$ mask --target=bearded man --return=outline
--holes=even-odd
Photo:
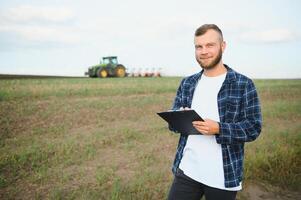
[[[254,141],[259,135],[261,131],[262,121],[260,104],[254,83],[247,77],[235,71],[223,63],[222,58],[223,53],[226,47],[222,32],[219,27],[214,24],[205,24],[197,29],[194,36],[195,54],[196,59],[202,69],[200,72],[183,79],[178,89],[173,105],[172,110],[187,109],[194,109],[205,121],[194,121],[193,125],[198,131],[200,135],[188,135],[181,133],[177,150],[173,166],[174,179],[170,189],[168,199],[171,200],[198,200],[205,196],[206,200],[232,200],[236,198],[237,191],[242,189],[243,168],[244,154],[244,146],[245,142]],[[173,131],[173,127],[169,128]]]

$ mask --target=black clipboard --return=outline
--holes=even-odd
[[[202,134],[199,132],[193,127],[192,122],[195,121],[204,121],[196,112],[195,110],[181,110],[177,111],[172,111],[162,112],[156,113],[167,122],[168,122],[171,127],[176,131],[183,134],[189,135]]]

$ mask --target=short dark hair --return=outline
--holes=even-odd
[[[219,33],[220,36],[222,41],[223,41],[223,34],[221,30],[217,25],[213,24],[205,24],[201,26],[195,31],[195,36],[199,36],[204,35],[207,31],[211,29],[212,30],[214,30]]]

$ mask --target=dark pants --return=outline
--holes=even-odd
[[[196,181],[185,175],[182,170],[178,169],[175,175],[175,177],[169,192],[168,200],[199,200],[205,195],[206,200],[235,200],[237,192],[235,191],[229,191],[210,187]]]

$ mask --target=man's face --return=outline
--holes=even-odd
[[[198,62],[203,69],[211,69],[213,68],[221,61],[223,52],[224,52],[225,47],[225,43],[221,38],[219,34],[214,30],[208,30],[205,34],[200,36],[196,36],[194,41],[195,45],[195,54],[197,62]]]

